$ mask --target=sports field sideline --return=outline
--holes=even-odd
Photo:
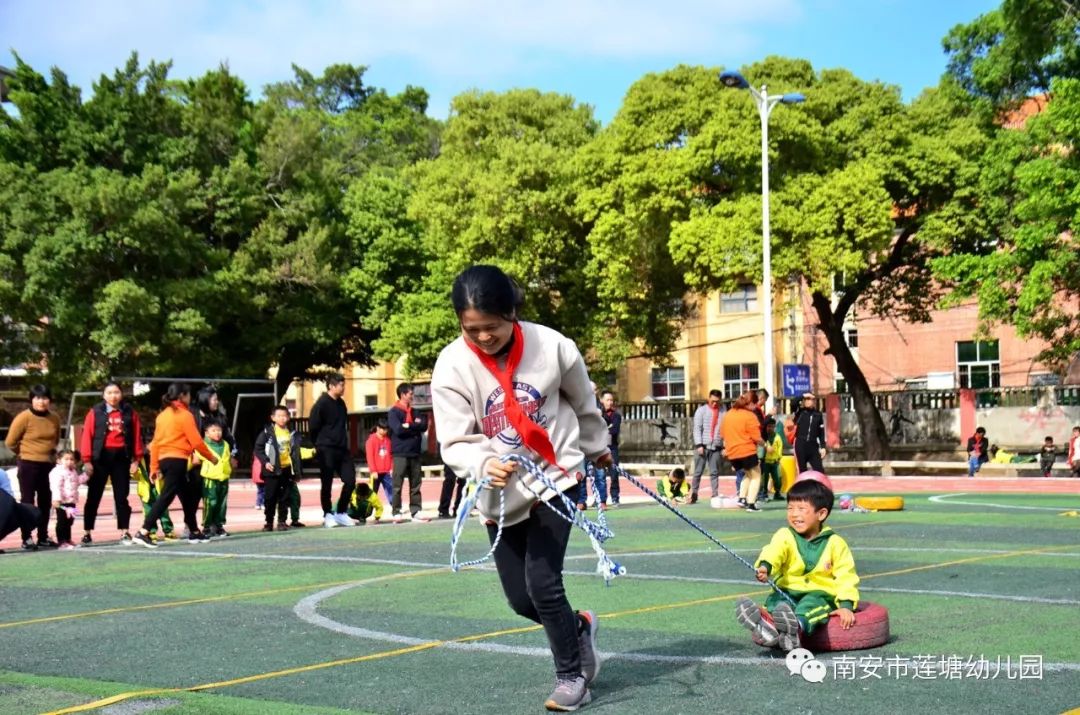
[[[540,712],[553,678],[544,636],[507,608],[493,570],[481,568],[455,574],[448,569],[450,521],[266,534],[242,531],[238,523],[258,520],[242,487],[230,501],[231,538],[203,545],[169,544],[154,551],[109,545],[67,552],[12,553],[0,557],[0,713],[90,712],[233,713],[501,713]],[[889,607],[893,639],[878,650],[816,655],[826,668],[822,684],[790,674],[784,660],[754,646],[732,616],[734,599],[767,595],[746,568],[661,508],[640,502],[609,513],[616,536],[607,546],[630,573],[607,588],[593,570],[595,559],[583,534],[574,534],[568,554],[567,585],[574,607],[595,609],[601,616],[600,647],[606,659],[586,712],[716,713],[1061,713],[1080,705],[1080,527],[1078,484],[1065,480],[930,480],[933,492],[920,480],[888,480],[889,493],[907,493],[905,512],[835,513],[829,523],[850,542],[862,580],[862,597]],[[687,513],[749,559],[784,521],[784,504],[770,503],[758,514],[688,506]],[[483,528],[470,523],[462,549],[467,559],[487,550]],[[837,492],[869,493],[865,480],[836,478]]]

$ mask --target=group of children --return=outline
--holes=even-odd
[[[989,442],[986,436],[986,428],[979,426],[967,441],[968,469],[968,477],[974,477],[980,470],[981,466],[987,462],[997,464],[1021,463],[1034,461],[1035,457],[1023,457]],[[1040,473],[1047,478],[1052,476],[1053,467],[1057,460],[1058,448],[1054,441],[1053,436],[1047,435],[1037,455]],[[1072,477],[1080,477],[1080,426],[1075,426],[1068,441],[1066,463],[1070,468]]]

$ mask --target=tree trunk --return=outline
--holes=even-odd
[[[829,297],[815,291],[812,295],[812,303],[828,342],[826,353],[832,355],[850,390],[861,433],[865,458],[872,460],[888,459],[890,455],[889,437],[883,420],[874,403],[872,392],[862,371],[847,345],[843,331],[844,315],[834,312]]]

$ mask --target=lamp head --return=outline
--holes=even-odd
[[[793,104],[805,102],[805,96],[800,93],[790,93],[784,94],[781,98],[781,102],[787,104]]]
[[[750,86],[746,79],[737,71],[725,71],[720,74],[719,78],[722,84],[729,88],[746,89],[750,87]]]

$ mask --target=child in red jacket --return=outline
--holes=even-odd
[[[371,482],[372,494],[377,495],[380,484],[388,502],[392,501],[392,477],[393,463],[388,423],[385,418],[380,418],[368,438],[365,447],[367,464],[371,475]]]

